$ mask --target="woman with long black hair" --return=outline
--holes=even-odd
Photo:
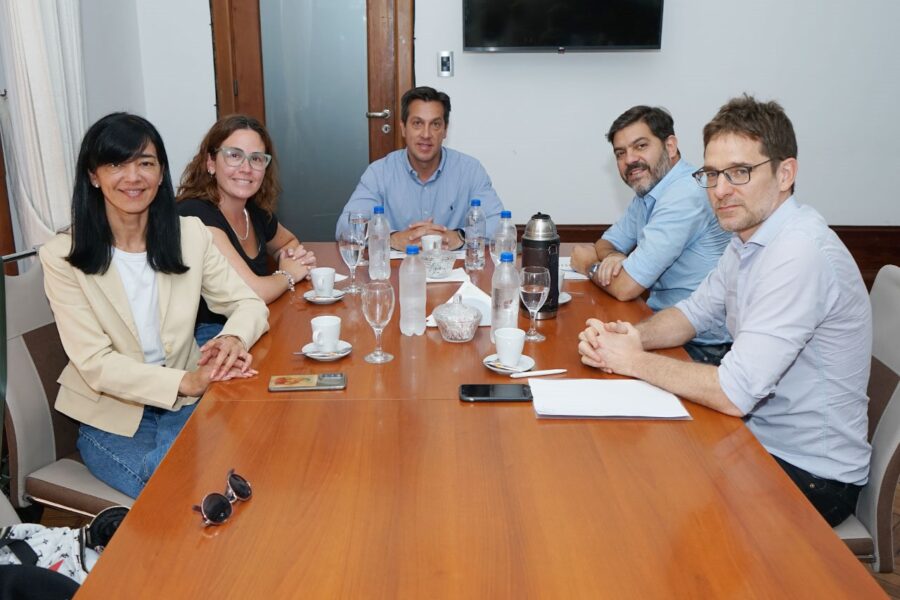
[[[124,493],[136,498],[211,382],[255,375],[248,350],[267,329],[268,308],[236,274],[215,246],[205,226],[198,219],[178,217],[166,153],[160,134],[146,119],[126,113],[114,113],[99,120],[85,133],[77,163],[70,229],[52,238],[40,251],[46,290],[69,361],[60,377],[55,409],[81,422],[78,444],[84,462],[93,474]],[[192,334],[200,298],[229,318],[221,333],[198,349]]]

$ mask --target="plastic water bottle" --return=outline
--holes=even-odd
[[[470,201],[470,208],[466,215],[465,224],[466,247],[465,260],[465,271],[480,270],[484,268],[484,242],[486,233],[485,229],[486,225],[486,218],[481,208],[481,202],[478,198]]]
[[[497,329],[510,327],[515,329],[518,325],[519,277],[513,262],[513,254],[509,252],[502,252],[500,258],[500,262],[492,277],[491,310],[491,327],[490,336],[491,342],[495,341],[494,334]]]
[[[403,335],[421,335],[425,332],[426,284],[426,276],[424,264],[418,255],[420,249],[415,245],[408,245],[406,249],[407,256],[403,260],[399,270],[400,306],[400,330]]]
[[[369,265],[368,271],[370,280],[387,280],[390,276],[390,225],[384,215],[384,206],[375,206],[374,215],[368,226]]]
[[[511,252],[513,256],[513,262],[515,264],[517,248],[517,231],[511,220],[511,211],[505,210],[501,212],[501,218],[494,235],[493,241],[491,245],[491,256],[495,266],[499,264],[501,256],[503,252]]]

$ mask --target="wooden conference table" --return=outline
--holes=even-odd
[[[458,384],[510,381],[482,367],[481,359],[493,350],[486,327],[468,344],[443,343],[436,328],[419,337],[401,337],[397,310],[384,336],[385,349],[397,358],[377,367],[362,361],[375,343],[355,296],[325,307],[303,301],[306,282],[271,306],[270,332],[252,349],[259,377],[213,385],[79,593],[78,598],[197,598],[201,597],[314,598],[783,598],[884,597],[883,592],[740,421],[687,402],[692,421],[582,420],[537,420],[530,404],[467,404],[457,400]],[[571,378],[603,376],[579,363],[575,339],[587,316],[636,321],[650,313],[643,302],[618,303],[586,282],[565,282],[573,297],[555,319],[538,323],[548,341],[524,347],[540,368],[566,367]],[[251,501],[237,504],[230,522],[206,529],[192,508],[207,492],[223,490],[230,467],[246,477],[254,487]],[[342,338],[354,345],[351,355],[326,364],[291,354],[310,339],[309,319],[322,313],[342,316]],[[267,393],[268,378],[279,373],[345,371],[349,386],[342,392]],[[428,311],[451,296],[459,284],[428,284]],[[311,244],[323,266],[341,264],[334,244]],[[492,267],[472,279],[489,291]],[[681,349],[666,353],[687,359]],[[397,261],[391,277],[397,289]]]

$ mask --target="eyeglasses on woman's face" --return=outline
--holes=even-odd
[[[260,171],[265,170],[272,160],[272,155],[261,152],[256,152],[246,153],[239,148],[223,146],[216,151],[221,154],[226,165],[233,167],[240,167],[247,159],[252,169]]]

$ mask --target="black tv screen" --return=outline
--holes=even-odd
[[[464,50],[487,52],[623,50],[621,49],[660,49],[664,0],[463,0],[463,24]]]

